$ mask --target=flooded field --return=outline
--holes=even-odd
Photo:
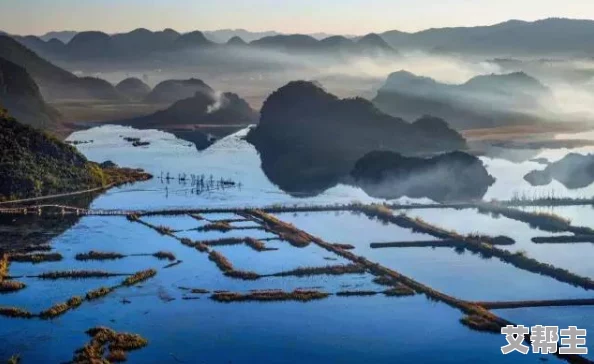
[[[76,133],[70,138],[94,141],[78,147],[89,159],[143,168],[155,175],[153,180],[110,190],[91,202],[90,209],[122,209],[148,212],[125,216],[80,216],[60,233],[49,236],[46,243],[20,253],[10,252],[2,257],[6,268],[0,276],[11,290],[0,294],[0,361],[18,353],[25,362],[67,362],[90,338],[84,332],[96,325],[137,334],[149,341],[147,346],[127,353],[129,362],[295,362],[296,357],[305,362],[459,362],[514,363],[567,362],[567,358],[532,354],[503,356],[499,348],[507,343],[492,327],[506,323],[575,326],[594,330],[590,306],[530,307],[487,310],[484,303],[592,299],[594,245],[590,243],[536,244],[534,238],[564,237],[577,228],[594,228],[591,206],[545,209],[570,221],[556,231],[505,216],[496,216],[474,208],[436,208],[378,209],[376,216],[361,206],[377,202],[406,203],[412,200],[384,201],[371,198],[358,188],[340,184],[314,197],[299,198],[281,190],[266,179],[256,151],[242,139],[245,130],[222,140],[203,152],[167,133],[109,126]],[[501,159],[484,160],[498,181],[484,198],[507,199],[532,188],[520,183],[527,162],[512,173]],[[232,187],[199,191],[181,175],[236,181]],[[343,211],[315,211],[315,207],[360,202]],[[122,135],[150,141],[150,146],[135,148],[122,140]],[[463,324],[460,320],[468,316],[487,321],[484,327]],[[588,195],[591,187],[578,191],[559,191],[570,196]],[[542,213],[545,208],[522,208],[529,213]],[[169,214],[150,214],[150,210],[170,210]],[[204,211],[174,213],[178,208]]]

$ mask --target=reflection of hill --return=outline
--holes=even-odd
[[[411,124],[403,120],[386,115],[375,108],[369,101],[362,99],[339,99],[314,83],[301,81],[290,83],[271,94],[264,104],[259,125],[248,134],[247,140],[257,148],[262,160],[262,168],[270,180],[282,189],[291,193],[316,194],[332,186],[348,175],[357,160],[370,151],[381,149],[391,150],[409,155],[463,149],[467,146],[464,140],[457,132],[450,129],[443,120],[428,117]]]
[[[495,180],[487,171],[483,164],[477,157],[461,152],[452,152],[425,159],[423,158],[407,157],[391,152],[372,152],[357,161],[351,174],[356,184],[364,189],[370,196],[389,199],[404,197],[419,198],[427,197],[433,200],[442,202],[472,200],[481,199]]]
[[[557,180],[569,189],[577,189],[586,187],[594,183],[594,154],[583,155],[574,153],[570,153],[560,160],[549,164],[545,169],[541,171],[536,170],[527,174],[524,178],[526,180],[534,186],[549,184],[553,179]]]

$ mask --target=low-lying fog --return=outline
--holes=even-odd
[[[360,96],[372,99],[391,73],[404,70],[419,76],[429,77],[438,82],[451,85],[459,85],[478,75],[505,74],[521,71],[535,78],[552,91],[552,99],[542,100],[541,107],[535,109],[532,105],[514,111],[543,117],[554,121],[594,119],[594,67],[594,62],[582,60],[522,60],[494,59],[490,60],[479,58],[441,55],[423,52],[409,52],[396,55],[375,53],[367,56],[338,55],[325,53],[321,54],[286,53],[281,51],[243,47],[181,52],[176,54],[158,55],[142,62],[121,62],[106,64],[61,64],[80,75],[101,77],[115,84],[127,77],[139,77],[151,86],[167,79],[186,79],[192,77],[201,79],[216,89],[234,92],[245,98],[254,107],[259,108],[269,93],[292,80],[301,79],[320,81],[328,91],[342,97]],[[480,103],[494,107],[505,107],[496,99],[485,99]]]

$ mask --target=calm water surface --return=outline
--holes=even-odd
[[[336,276],[268,277],[249,282],[228,278],[203,254],[183,245],[179,241],[121,217],[96,217],[82,217],[74,226],[52,240],[53,249],[64,256],[64,261],[40,264],[12,263],[9,273],[28,285],[24,291],[0,296],[0,306],[19,306],[35,313],[92,289],[118,284],[123,278],[45,281],[34,277],[43,272],[74,269],[100,270],[127,275],[150,267],[159,270],[156,277],[138,286],[122,289],[51,321],[0,319],[0,361],[19,352],[24,362],[60,363],[71,359],[73,351],[88,340],[83,331],[100,324],[119,330],[141,334],[149,340],[149,347],[130,354],[130,362],[157,363],[220,363],[287,362],[340,363],[436,362],[539,363],[542,356],[501,355],[500,347],[506,343],[502,336],[474,332],[457,322],[463,314],[447,305],[429,301],[422,295],[403,298],[379,296],[367,297],[334,297],[310,303],[245,303],[221,304],[208,299],[208,295],[191,295],[186,288],[245,292],[256,289],[282,289],[313,288],[333,293],[345,290],[383,290],[368,273]],[[122,166],[141,167],[157,176],[153,180],[110,190],[93,201],[92,208],[146,209],[265,206],[273,204],[314,204],[362,202],[379,202],[357,188],[340,184],[313,198],[291,197],[269,182],[261,170],[259,157],[254,148],[242,139],[246,130],[226,138],[200,153],[191,144],[159,131],[106,126],[72,134],[70,140],[94,140],[77,146],[89,159],[101,162],[109,159]],[[448,248],[370,249],[371,242],[433,240],[430,236],[371,220],[364,216],[348,213],[277,214],[280,218],[329,241],[354,244],[355,252],[457,297],[472,300],[507,300],[593,297],[587,291],[518,269],[495,259],[485,260],[469,253],[459,254]],[[200,240],[239,237],[266,239],[265,246],[277,249],[259,253],[244,245],[214,247],[237,268],[268,275],[301,267],[348,264],[344,259],[314,245],[299,249],[243,220],[232,225],[250,229],[202,232],[197,229],[212,221],[241,218],[233,214],[204,214],[201,221],[189,215],[142,217],[145,222],[174,229],[176,236]],[[516,245],[505,248],[527,251],[530,256],[593,277],[592,245],[537,246],[529,241],[532,237],[551,235],[506,218],[495,219],[472,210],[444,210],[411,210],[407,213],[464,233],[506,234],[516,239]],[[523,174],[543,166],[530,161],[516,164],[499,159],[482,158],[488,168],[499,180],[484,197],[502,199],[525,193],[544,193],[552,190],[571,196],[592,195],[592,187],[570,191],[556,184],[535,190],[522,180]],[[520,323],[553,323],[591,325],[589,308],[556,308],[548,310],[500,310],[501,316]],[[186,173],[235,180],[237,187],[198,192],[189,184],[159,179],[168,173],[174,177]],[[121,260],[80,262],[74,256],[91,250],[115,251],[129,256]],[[578,225],[592,226],[592,210],[558,210],[562,216],[572,215]],[[159,261],[150,254],[163,250],[172,252],[183,263],[165,270],[168,261]],[[152,143],[147,147],[134,148],[121,137],[139,137]],[[563,157],[560,151],[543,151],[541,155],[551,159]]]

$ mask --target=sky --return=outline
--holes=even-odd
[[[285,33],[309,33],[322,32],[334,34],[362,34],[389,30],[416,31],[434,27],[488,25],[512,19],[535,20],[551,17],[584,18],[594,18],[594,0],[0,0],[0,30],[15,34],[35,34],[40,35],[52,30],[98,30],[110,33],[129,31],[141,27],[153,30],[172,28],[182,32],[193,30],[210,30],[230,28],[241,28],[253,31],[274,30]]]

